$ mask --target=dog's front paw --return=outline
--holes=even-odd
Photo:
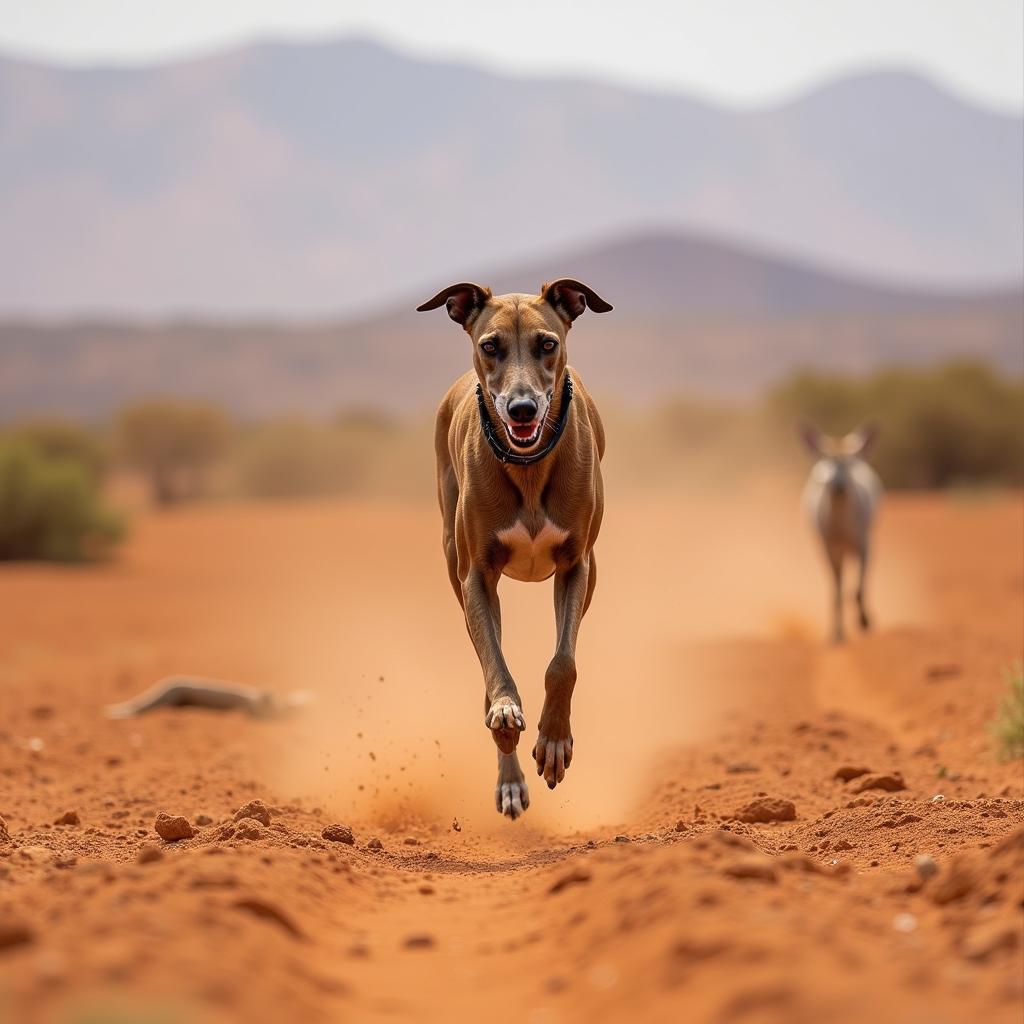
[[[538,775],[542,775],[550,789],[554,789],[557,784],[563,781],[565,772],[571,764],[573,749],[573,741],[570,734],[559,737],[546,736],[543,731],[539,735],[532,753],[536,763]]]
[[[486,716],[486,723],[499,750],[505,754],[511,754],[518,744],[520,735],[525,728],[525,720],[519,704],[512,697],[502,696],[493,702]]]
[[[513,820],[522,815],[529,806],[529,792],[516,755],[501,755],[499,759],[499,771],[497,784],[495,790],[495,801],[498,812]]]

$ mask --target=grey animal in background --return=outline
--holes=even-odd
[[[860,625],[865,631],[871,627],[865,601],[865,584],[871,546],[871,533],[883,492],[882,481],[864,458],[877,436],[877,428],[869,423],[840,439],[827,436],[811,423],[799,424],[800,437],[816,459],[803,492],[803,505],[822,543],[834,579],[833,641],[840,644],[844,640],[843,609],[843,566],[847,556],[857,557],[859,570],[856,594]]]
[[[273,718],[286,716],[302,709],[314,698],[309,691],[293,691],[283,695],[237,683],[193,677],[169,677],[158,682],[144,692],[125,702],[106,706],[106,717],[117,719],[135,717],[161,707],[197,707],[221,711],[237,709],[247,711],[253,718]]]

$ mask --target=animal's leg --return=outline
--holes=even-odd
[[[495,799],[497,810],[513,820],[525,812],[529,805],[529,792],[516,753],[506,754],[498,751],[498,777],[495,790]]]
[[[575,652],[580,623],[591,599],[597,578],[593,552],[564,572],[555,575],[554,593],[557,633],[556,649],[545,675],[545,699],[538,727],[538,737],[533,752],[538,772],[552,789],[561,781],[572,760],[573,744],[570,719],[571,699],[577,676]]]
[[[840,545],[828,545],[827,552],[834,582],[833,621],[833,642],[839,644],[845,640],[843,621],[842,590],[843,568],[843,551]]]
[[[480,661],[485,683],[485,724],[491,729],[494,740],[500,751],[506,754],[513,753],[525,724],[521,709],[521,699],[500,647],[500,606],[497,595],[497,574],[472,568],[462,584],[463,603],[467,627]]]
[[[870,619],[866,609],[865,596],[865,586],[869,553],[869,549],[866,543],[859,552],[859,573],[856,597],[859,613],[859,619],[861,628],[866,631],[870,629]]]

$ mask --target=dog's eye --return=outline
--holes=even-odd
[[[492,340],[488,340],[481,343],[480,348],[486,354],[490,356],[497,354],[497,346]]]
[[[548,337],[542,343],[541,347],[543,352],[548,353],[555,351],[558,346],[557,341]]]

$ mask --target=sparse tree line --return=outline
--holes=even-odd
[[[132,404],[101,425],[37,419],[0,427],[0,560],[37,559],[72,561],[105,556],[125,534],[125,517],[112,509],[106,495],[111,479],[129,472],[144,479],[153,504],[164,507],[202,498],[239,496],[261,498],[368,493],[430,493],[431,433],[423,424],[398,423],[372,413],[346,414],[325,422],[293,417],[250,423],[231,420],[223,410],[204,402],[156,399]],[[881,430],[871,460],[889,489],[987,485],[1020,486],[1024,476],[1024,381],[1001,376],[981,364],[961,362],[935,368],[886,370],[863,378],[805,373],[790,378],[757,403],[740,406],[683,400],[666,403],[644,416],[626,416],[617,434],[633,454],[655,444],[676,449],[674,459],[656,461],[661,475],[699,464],[703,453],[715,464],[724,450],[737,462],[783,469],[800,461],[791,427],[799,417],[811,420],[827,431],[841,433],[870,418]],[[645,473],[643,458],[631,456],[632,472]]]

